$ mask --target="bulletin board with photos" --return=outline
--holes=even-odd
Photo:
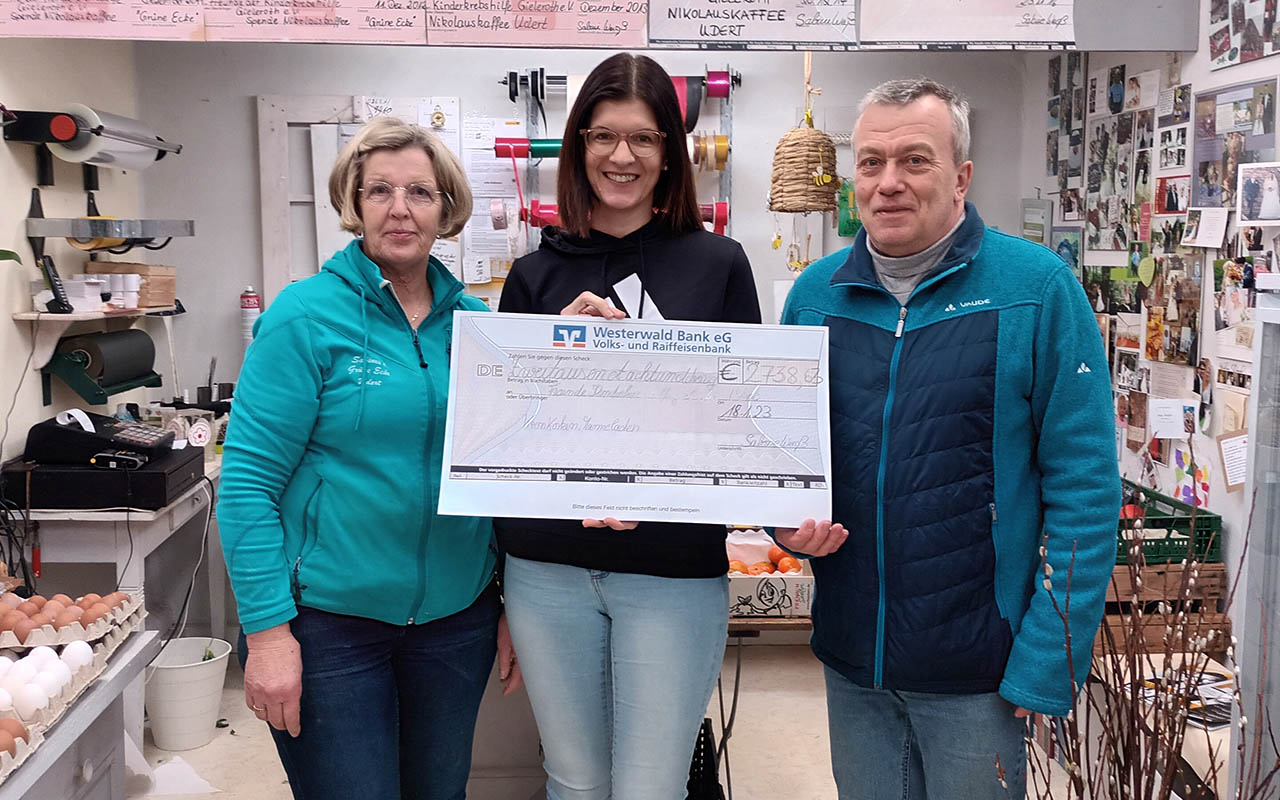
[[[1048,243],[1079,276],[1106,348],[1114,390],[1118,448],[1131,450],[1141,466],[1141,480],[1155,487],[1162,478],[1155,465],[1164,465],[1177,486],[1165,489],[1200,505],[1207,504],[1211,464],[1192,463],[1186,441],[1155,436],[1150,415],[1176,402],[1190,432],[1211,436],[1240,431],[1246,426],[1252,369],[1254,275],[1274,268],[1280,244],[1280,159],[1275,155],[1275,79],[1195,93],[1190,83],[1163,86],[1159,70],[1131,72],[1122,64],[1089,73],[1083,53],[1068,69],[1068,55],[1050,61],[1046,169],[1057,178],[1061,215]],[[1089,75],[1080,102],[1077,69]],[[1099,251],[1123,252],[1122,264],[1113,256],[1090,258]],[[1083,161],[1078,172],[1072,163],[1083,138]]]

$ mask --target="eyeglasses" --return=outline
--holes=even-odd
[[[667,134],[661,131],[642,129],[624,135],[605,127],[580,129],[579,133],[583,135],[588,151],[595,155],[606,156],[613,154],[621,140],[625,138],[632,154],[640,158],[651,156],[658,152]]]
[[[398,186],[379,181],[373,181],[358,189],[367,202],[376,205],[388,205],[392,202],[397,190],[403,190],[407,204],[418,208],[429,208],[441,202],[441,198],[453,199],[447,193],[436,189],[428,184],[414,183],[407,186]]]

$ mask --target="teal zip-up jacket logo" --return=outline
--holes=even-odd
[[[942,262],[919,285],[904,306],[879,283],[862,231],[852,246],[809,265],[790,293],[782,319],[785,324],[826,325],[830,330],[831,423],[833,454],[833,518],[851,531],[838,552],[812,561],[816,578],[813,648],[822,661],[857,684],[897,690],[965,694],[997,691],[1016,705],[1057,716],[1069,712],[1075,694],[1068,671],[1065,627],[1043,583],[1040,549],[1044,534],[1054,596],[1064,608],[1069,570],[1071,657],[1076,686],[1084,684],[1114,562],[1120,494],[1111,392],[1105,350],[1083,290],[1065,263],[1044,247],[986,228],[973,205],[966,205],[966,218]]]
[[[427,275],[434,295],[433,307],[415,334],[378,267],[365,256],[358,239],[328,260],[319,274],[285,288],[260,318],[238,382],[224,452],[218,516],[223,549],[245,632],[253,633],[293,619],[298,605],[402,625],[442,618],[468,607],[492,579],[495,569],[491,520],[437,515],[454,310],[485,310],[437,260],[431,257]]]

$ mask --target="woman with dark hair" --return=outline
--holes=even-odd
[[[688,769],[700,723],[719,673],[727,632],[728,592],[724,526],[678,523],[631,523],[608,520],[496,519],[499,544],[505,553],[504,606],[543,743],[549,800],[677,800],[685,797]],[[498,310],[505,312],[594,315],[608,319],[635,318],[759,323],[760,311],[750,266],[740,244],[702,229],[680,111],[670,76],[646,56],[619,54],[604,61],[588,76],[569,114],[561,152],[557,189],[560,226],[545,229],[539,250],[516,261],[507,279]]]

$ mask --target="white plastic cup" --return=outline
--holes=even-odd
[[[224,640],[205,637],[186,637],[173,640],[159,654],[152,666],[153,672],[146,686],[146,705],[149,722],[156,746],[164,750],[174,751],[194,749],[210,742],[215,735],[227,665],[232,646]],[[214,658],[202,660],[207,648]]]
[[[123,281],[123,291],[128,292],[139,292],[141,283],[141,275],[134,273],[127,273],[122,275]]]

